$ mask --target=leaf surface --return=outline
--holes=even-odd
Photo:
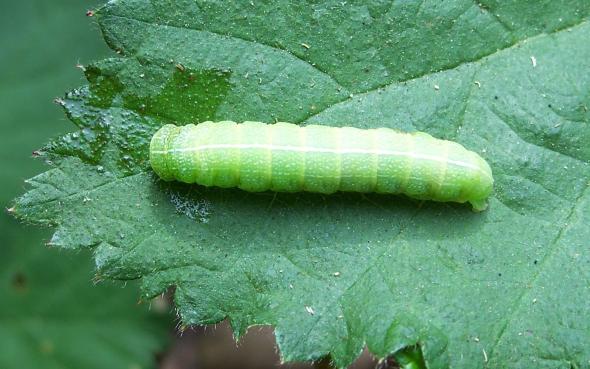
[[[251,325],[273,324],[283,360],[312,360],[330,354],[338,367],[349,365],[365,346],[381,358],[418,343],[427,368],[565,368],[590,366],[590,257],[588,251],[590,200],[590,84],[589,5],[588,1],[431,2],[248,2],[112,1],[96,13],[106,41],[121,57],[100,61],[86,68],[87,86],[67,94],[62,106],[80,130],[49,143],[45,152],[53,168],[29,181],[33,188],[17,201],[16,212],[25,219],[58,227],[50,243],[69,248],[93,248],[101,277],[124,280],[141,278],[144,296],[154,296],[173,284],[176,288],[175,300],[184,325],[212,323],[228,318],[239,336]],[[165,123],[187,124],[208,120],[249,120],[379,127],[425,131],[437,137],[454,140],[483,155],[492,167],[496,183],[489,210],[475,215],[467,206],[413,201],[399,196],[250,193],[160,182],[150,170],[147,155],[150,136]]]

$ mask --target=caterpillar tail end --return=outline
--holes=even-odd
[[[492,171],[488,163],[478,155],[474,153],[476,157],[476,161],[480,170],[476,173],[474,180],[475,185],[469,196],[468,201],[472,206],[473,212],[480,212],[486,210],[488,206],[488,197],[492,194],[494,182]]]
[[[486,199],[481,199],[479,200],[470,200],[469,202],[472,206],[472,210],[475,212],[480,212],[486,210],[488,206],[488,203]]]

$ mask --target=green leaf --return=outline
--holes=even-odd
[[[564,2],[546,1],[479,2],[465,1],[252,2],[118,1],[109,3],[96,14],[107,43],[122,56],[95,63],[86,70],[89,85],[67,95],[62,106],[80,130],[50,143],[44,151],[53,168],[29,181],[33,188],[16,202],[16,213],[26,220],[58,227],[50,243],[67,248],[93,248],[100,274],[110,279],[141,279],[144,296],[154,296],[173,284],[179,313],[184,324],[215,323],[227,317],[238,336],[255,324],[273,324],[283,360],[313,360],[330,354],[336,366],[348,366],[366,345],[378,358],[398,353],[399,362],[408,367],[449,368],[549,368],[590,367],[590,255],[588,251],[590,200],[590,73],[590,3],[584,0]],[[466,206],[412,201],[401,196],[250,193],[160,182],[148,167],[147,146],[151,135],[163,124],[225,119],[294,122],[425,131],[437,137],[455,140],[485,157],[492,166],[497,185],[488,210],[476,215]]]
[[[79,255],[60,255],[33,244],[21,249],[18,243],[11,243],[2,248],[5,256],[0,263],[2,284],[0,290],[3,299],[0,308],[0,316],[3,322],[0,334],[0,368],[149,368],[154,366],[154,356],[163,346],[167,338],[168,323],[164,316],[148,311],[146,304],[137,305],[135,284],[127,288],[122,288],[111,283],[92,286],[91,264],[86,253]]]
[[[66,253],[60,250],[50,250],[40,245],[48,236],[48,231],[23,227],[2,210],[0,214],[0,321],[0,369],[57,369],[152,368],[155,363],[155,354],[163,349],[170,329],[169,319],[163,314],[148,311],[148,303],[137,305],[137,283],[129,283],[126,288],[109,282],[93,285],[92,265],[88,252]],[[0,203],[3,210],[15,195],[22,190],[22,180],[43,168],[42,163],[30,159],[30,154],[49,136],[65,130],[65,118],[50,101],[67,85],[79,84],[79,74],[74,67],[77,60],[96,58],[107,51],[90,27],[84,14],[87,4],[66,0],[4,1],[0,15],[0,68],[3,72],[0,85],[0,126],[3,132],[0,150]]]

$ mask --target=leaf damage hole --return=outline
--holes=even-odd
[[[377,368],[380,369],[397,369],[406,368],[425,369],[427,368],[420,345],[416,344],[411,346],[406,347],[387,357],[379,361]]]

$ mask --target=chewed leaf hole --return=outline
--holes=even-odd
[[[412,345],[404,348],[391,355],[386,358],[382,359],[377,366],[378,369],[390,369],[394,368],[407,369],[427,369],[421,349],[419,345]]]

